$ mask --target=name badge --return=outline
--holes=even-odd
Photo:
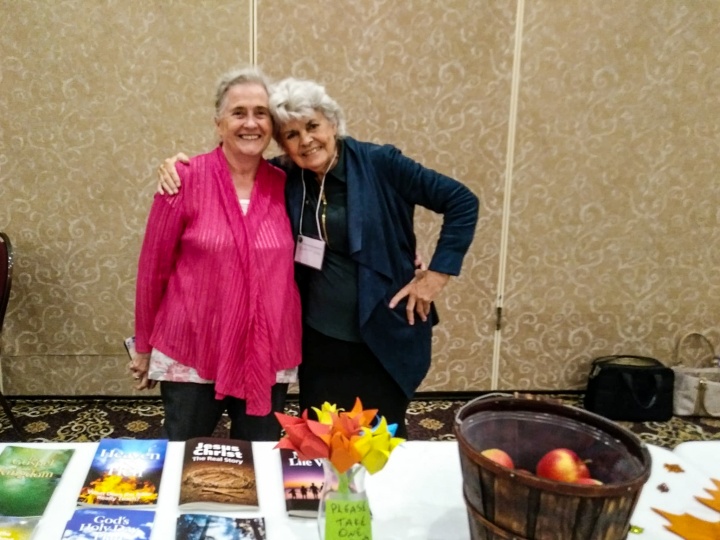
[[[312,238],[301,235],[298,235],[295,252],[294,261],[321,271],[326,243],[322,240]]]

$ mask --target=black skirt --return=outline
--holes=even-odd
[[[303,332],[303,359],[299,369],[299,398],[301,411],[313,407],[320,408],[325,401],[347,410],[352,410],[356,397],[360,398],[364,409],[378,409],[378,413],[386,418],[388,424],[398,424],[397,436],[407,438],[405,416],[409,403],[409,399],[376,357],[365,344],[345,341],[327,336],[304,325]],[[314,418],[311,409],[309,418]]]

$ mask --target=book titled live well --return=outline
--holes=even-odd
[[[37,517],[42,516],[63,474],[74,451],[70,449],[50,449],[39,447],[28,447],[11,445],[4,448],[0,456],[0,516],[11,517]]]
[[[99,443],[78,499],[79,505],[114,505],[148,507],[156,505],[164,466],[168,441],[164,439],[143,440],[127,439],[102,439]]]
[[[251,442],[224,438],[197,438],[186,441],[181,476],[179,503],[180,510],[220,510],[255,509],[259,507],[252,447]]]
[[[98,507],[94,508],[82,508],[75,510],[71,518],[67,523],[61,540],[149,540],[155,517],[155,511],[151,509],[146,510],[117,507]]]
[[[303,460],[299,459],[297,453],[288,449],[280,449],[280,453],[282,468],[282,475],[286,507],[288,515],[303,517],[315,517],[318,512],[320,493],[322,489],[324,480],[324,474],[321,459]]]
[[[265,523],[263,517],[240,518],[225,516],[202,514],[182,514],[177,518],[175,540],[266,540]]]

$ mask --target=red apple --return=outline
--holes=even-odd
[[[591,476],[586,462],[582,461],[578,464],[578,477],[581,478],[590,478]]]
[[[481,456],[482,455],[495,462],[505,467],[510,468],[514,468],[514,464],[512,458],[504,451],[500,449],[496,448],[490,448],[492,449],[487,449],[481,452]]]
[[[584,474],[582,467],[587,468],[584,463],[575,452],[566,448],[557,448],[546,453],[539,461],[536,468],[536,474],[541,477],[558,481],[567,482],[574,482]]]

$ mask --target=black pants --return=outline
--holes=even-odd
[[[303,329],[303,360],[299,369],[299,398],[301,411],[313,407],[320,408],[325,401],[349,411],[354,406],[356,396],[360,398],[364,409],[378,409],[378,413],[386,418],[389,424],[396,423],[398,427],[396,435],[407,439],[405,416],[409,403],[409,399],[371,351],[364,343],[356,343],[335,339],[306,326]]]
[[[173,441],[184,441],[196,437],[208,437],[212,435],[224,412],[227,411],[231,422],[230,438],[254,441],[273,441],[279,439],[281,428],[273,412],[283,412],[288,388],[288,384],[275,384],[272,388],[272,412],[265,416],[253,416],[246,414],[246,404],[244,400],[227,396],[222,400],[215,399],[215,388],[213,384],[184,383],[161,381],[160,386],[165,415],[163,426],[163,437]]]

